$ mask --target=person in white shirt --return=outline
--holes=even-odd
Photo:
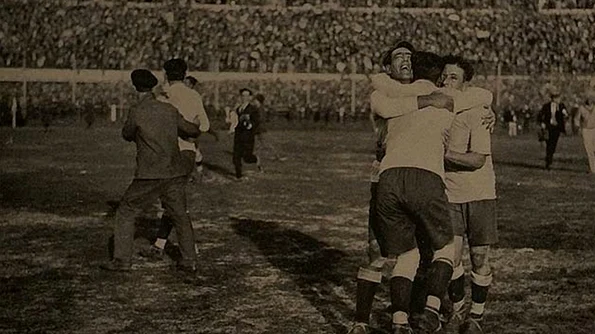
[[[386,120],[375,114],[372,107],[370,118],[376,137],[376,157],[372,165],[370,179],[370,194],[368,222],[368,264],[359,268],[357,275],[356,307],[354,321],[349,330],[348,334],[366,334],[374,298],[377,289],[382,280],[382,269],[387,261],[386,242],[379,228],[379,219],[377,209],[377,193],[380,170],[380,162],[385,155],[386,133]],[[416,51],[409,42],[401,41],[386,52],[382,60],[382,64],[389,80],[394,80],[405,85],[409,85],[412,79],[411,60],[411,54]]]
[[[354,334],[367,333],[366,329],[368,325],[371,306],[375,292],[382,278],[382,268],[392,261],[387,261],[386,240],[383,232],[379,230],[376,196],[377,192],[380,161],[384,155],[384,146],[386,142],[386,120],[378,116],[393,117],[398,117],[432,105],[438,107],[449,106],[452,110],[453,98],[440,93],[435,93],[428,95],[419,95],[432,93],[436,88],[420,92],[419,85],[409,83],[411,79],[411,54],[412,46],[406,42],[401,42],[384,57],[383,64],[386,74],[374,75],[370,77],[372,84],[376,90],[371,97],[371,104],[372,112],[370,116],[377,138],[377,159],[374,163],[371,178],[371,194],[369,218],[369,244],[368,248],[369,264],[360,268],[358,272],[358,282],[355,321],[349,332]],[[464,99],[458,103],[459,110],[465,110],[465,104],[471,105],[484,103],[485,99],[484,94],[480,94]],[[396,330],[407,332],[408,328],[402,324],[396,324]],[[432,254],[425,255],[426,262],[431,262]],[[487,118],[487,122],[493,122],[495,115]],[[416,276],[416,286],[421,287],[422,279],[418,285],[418,280]],[[423,291],[423,287],[418,291],[416,295]],[[414,297],[416,305],[419,297]],[[422,311],[425,300],[421,304]]]
[[[409,321],[411,293],[420,258],[416,231],[423,229],[434,255],[430,267],[427,288],[426,307],[417,326],[419,331],[428,333],[440,330],[441,325],[438,312],[453,271],[454,249],[452,224],[448,217],[447,199],[444,190],[444,137],[452,122],[454,115],[443,108],[428,107],[423,110],[388,119],[388,129],[386,143],[386,155],[381,161],[377,204],[380,229],[386,241],[386,251],[389,257],[396,257],[396,262],[392,270],[390,284],[393,312],[393,325],[396,333],[412,333]],[[416,52],[412,60],[412,68],[415,81],[411,84],[417,91],[416,95],[430,94],[436,90],[435,85],[442,71],[442,60],[440,56],[427,52]],[[372,99],[372,108],[378,108]]]
[[[159,100],[169,103],[175,107],[185,120],[198,125],[201,133],[210,131],[210,123],[202,102],[202,98],[198,92],[190,88],[183,82],[186,77],[187,66],[184,60],[176,58],[166,61],[164,64],[166,83],[159,94]],[[165,212],[161,213],[161,225],[158,231],[156,240],[149,248],[141,250],[140,255],[146,257],[158,260],[163,258],[168,237],[173,227],[171,223],[171,217],[166,207]],[[195,144],[195,140],[178,138],[178,145],[183,159],[184,167],[190,180],[192,180],[192,175],[196,173],[195,163],[197,150]]]
[[[203,166],[203,161],[204,157],[200,149],[199,140],[195,139],[194,143],[195,143],[196,152],[195,161],[196,174],[196,179],[202,182],[207,182],[213,179],[206,171]],[[191,76],[185,76],[184,83],[190,88],[200,94],[198,91],[198,81],[195,77]],[[214,137],[217,142],[219,139],[217,132],[213,130],[210,126],[207,133]]]
[[[446,191],[450,205],[450,214],[454,229],[455,256],[454,271],[448,291],[450,299],[453,303],[453,313],[447,326],[447,332],[474,333],[483,333],[482,327],[483,317],[489,287],[492,281],[492,273],[489,261],[489,248],[498,241],[496,218],[496,180],[491,155],[491,143],[490,132],[482,123],[482,117],[492,112],[488,107],[480,106],[456,115],[449,132],[445,179]],[[443,86],[465,93],[472,92],[469,82],[473,77],[474,69],[469,62],[459,56],[446,56],[442,79]],[[468,316],[465,307],[465,280],[462,262],[463,242],[465,235],[469,245],[472,268],[471,277],[472,304]],[[486,91],[490,95],[485,105],[490,106],[493,99],[490,92]]]
[[[587,154],[589,165],[589,169],[591,174],[595,174],[595,103],[595,92],[591,92],[585,102],[585,104],[579,107],[579,114],[581,129],[581,134],[583,138],[584,146]]]

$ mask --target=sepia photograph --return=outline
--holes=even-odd
[[[89,334],[102,333],[293,334],[594,334],[595,322],[595,0],[0,0],[0,244],[0,333]]]

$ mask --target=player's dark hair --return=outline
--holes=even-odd
[[[471,81],[475,74],[473,65],[467,60],[460,56],[452,55],[448,55],[443,57],[444,65],[455,65],[462,69],[464,73],[463,77],[463,81],[466,82]]]
[[[396,50],[400,48],[405,48],[411,51],[412,54],[416,52],[412,44],[406,41],[400,41],[395,45],[385,52],[382,58],[381,62],[382,66],[390,66],[392,62],[392,53]]]
[[[434,83],[437,83],[442,73],[444,66],[443,58],[436,54],[431,52],[420,51],[413,54],[411,60],[412,64],[413,76],[413,81],[423,79],[430,81]]]
[[[165,62],[163,67],[165,71],[168,81],[183,81],[186,76],[186,72],[188,68],[186,62],[183,60],[178,58],[174,58]]]
[[[196,78],[192,76],[188,76],[184,79],[187,80],[188,80],[193,87],[198,83],[196,82],[198,82]]]
[[[259,101],[262,105],[263,104],[265,100],[265,96],[264,95],[259,93],[255,95],[255,99]]]

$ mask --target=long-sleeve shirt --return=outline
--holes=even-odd
[[[493,97],[492,93],[487,90],[477,87],[469,87],[465,93],[457,90],[446,88],[438,88],[433,85],[425,85],[426,80],[419,80],[411,84],[403,84],[390,78],[385,74],[371,76],[373,86],[375,90],[370,97],[371,109],[381,117],[386,118],[398,117],[411,112],[418,110],[417,96],[426,95],[436,91],[440,92],[452,97],[454,102],[454,112],[457,113],[463,112],[479,106],[490,107]]]
[[[444,179],[444,134],[449,128],[455,115],[443,109],[428,107],[420,110],[388,119],[388,129],[386,143],[386,154],[381,163],[380,167],[381,173],[389,168],[409,167],[423,169],[434,173]],[[419,80],[409,85],[415,88],[414,95],[424,95],[436,90],[436,86],[431,82],[424,80]],[[381,115],[394,106],[387,104],[373,105],[374,111]],[[403,106],[400,99],[396,99],[397,105]]]
[[[171,85],[163,87],[167,97],[166,101],[174,106],[184,118],[187,121],[198,124],[201,132],[207,132],[211,126],[203,104],[201,95],[196,91],[188,87],[183,82],[176,82]],[[178,142],[179,144],[180,150],[187,150],[196,151],[194,141],[185,140],[180,138]]]
[[[587,129],[595,129],[595,107],[592,105],[586,106],[584,105],[579,107],[579,112],[581,123],[582,128]]]
[[[449,150],[460,153],[465,153],[472,152],[485,155],[485,164],[480,168],[473,171],[459,171],[446,173],[446,192],[450,203],[465,203],[473,201],[496,199],[496,182],[491,153],[491,136],[490,132],[482,123],[482,117],[491,112],[490,110],[482,107],[477,107],[465,112],[456,115],[449,131],[448,146]],[[465,94],[474,94],[468,89],[462,92]]]
[[[186,138],[198,136],[200,132],[198,126],[185,120],[171,104],[158,101],[150,94],[146,94],[137,105],[132,108],[122,130],[122,135],[125,140],[135,142],[137,149],[135,179],[164,179],[187,175],[178,144],[178,137]]]

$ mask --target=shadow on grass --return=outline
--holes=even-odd
[[[514,222],[499,223],[498,229],[500,237],[497,247],[502,248],[510,248],[519,249],[526,248],[554,250],[559,250],[563,249],[570,250],[574,249],[583,250],[591,250],[595,249],[593,244],[591,235],[595,232],[595,228],[591,226],[584,226],[584,230],[578,232],[570,226],[564,221],[543,225],[533,225],[521,224]]]
[[[290,275],[299,288],[301,293],[320,313],[333,328],[335,333],[345,333],[345,328],[340,318],[350,318],[352,311],[349,306],[334,293],[333,289],[342,285],[350,277],[340,271],[340,267],[345,266],[342,262],[347,254],[297,230],[288,229],[274,222],[261,221],[245,219],[234,219],[233,228],[239,235],[250,239],[266,257],[271,264]]]
[[[222,166],[212,163],[207,162],[203,162],[203,166],[207,168],[208,170],[228,178],[235,178],[235,172]]]
[[[171,226],[172,223],[158,218],[150,218],[141,216],[136,218],[135,223],[135,227],[134,240],[136,251],[139,251],[144,248],[147,248],[156,241],[158,235],[162,233],[163,230],[173,232],[175,232]],[[179,247],[171,242],[167,242],[164,250],[166,255],[170,257],[175,262],[180,261],[182,256]],[[107,240],[108,259],[113,258],[114,246],[114,236],[112,233]],[[111,208],[111,212],[107,215],[114,216],[119,203],[115,201],[107,201]]]
[[[42,171],[21,173],[1,173],[0,197],[4,208],[25,209],[47,213],[68,216],[77,215],[85,215],[106,209],[104,204],[108,199],[108,195],[93,189],[91,184],[84,182],[83,177],[69,176],[57,169],[50,169]]]
[[[75,292],[69,286],[68,282],[74,279],[74,275],[55,269],[47,269],[38,273],[28,275],[25,271],[22,276],[0,277],[0,294],[2,295],[0,319],[0,332],[7,330],[11,333],[37,332],[42,333],[76,328],[73,322],[76,317],[72,312]]]

